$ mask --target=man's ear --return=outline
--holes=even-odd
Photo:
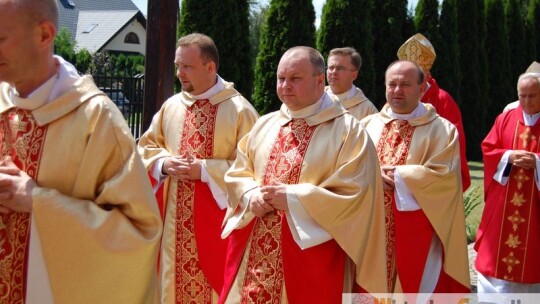
[[[56,33],[56,29],[53,23],[49,21],[41,21],[38,25],[38,32],[40,40],[40,44],[49,47],[53,45],[54,45],[54,41]]]
[[[216,63],[213,61],[209,61],[207,64],[207,71],[210,72],[216,72],[217,74]]]

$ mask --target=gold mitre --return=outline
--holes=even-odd
[[[416,63],[421,66],[424,72],[429,72],[435,60],[436,56],[435,50],[430,42],[423,34],[417,33],[406,41],[397,51],[397,57],[401,60],[407,60],[412,61]]]
[[[533,63],[527,68],[526,73],[540,73],[540,63],[533,61]]]

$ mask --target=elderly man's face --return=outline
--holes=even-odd
[[[525,113],[530,115],[535,114],[540,112],[540,83],[538,79],[530,78],[525,78],[527,79],[522,79],[518,85],[518,92],[519,102],[522,108]]]
[[[317,102],[322,95],[324,88],[324,74],[316,74],[315,69],[310,62],[306,52],[296,51],[282,57],[278,66],[277,75],[277,85],[276,90],[279,98],[290,110],[295,111],[302,109]]]
[[[393,112],[399,114],[409,114],[418,106],[419,100],[425,90],[425,83],[419,83],[419,75],[417,67],[413,63],[404,61],[396,63],[387,70],[386,75],[386,100],[389,104]]]

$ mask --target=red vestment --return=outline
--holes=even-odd
[[[540,214],[539,203],[540,193],[537,187],[534,176],[535,170],[516,167],[512,166],[508,176],[508,181],[505,186],[492,179],[504,153],[509,150],[524,150],[538,154],[540,150],[540,120],[532,126],[525,126],[522,109],[518,107],[498,116],[493,127],[482,143],[482,148],[484,159],[484,178],[485,206],[481,222],[478,230],[475,248],[478,253],[476,261],[476,267],[479,272],[485,275],[517,283],[540,283],[540,261],[538,257],[540,253]]]
[[[435,79],[431,78],[428,82],[430,86],[421,99],[422,102],[432,104],[435,108],[438,114],[452,123],[457,128],[459,136],[461,167],[462,184],[463,192],[467,190],[471,183],[471,180],[466,155],[466,138],[463,126],[461,113],[459,108],[454,99],[444,90],[439,87]]]

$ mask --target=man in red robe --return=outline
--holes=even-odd
[[[476,267],[478,271],[478,293],[540,293],[540,261],[538,257],[540,253],[540,185],[539,181],[540,125],[538,121],[540,114],[540,79],[537,73],[525,73],[518,79],[518,91],[519,103],[518,107],[504,112],[498,116],[493,127],[482,143],[482,148],[484,159],[484,176],[485,208],[478,231],[475,247],[477,251]]]
[[[463,126],[461,113],[457,104],[450,94],[439,87],[436,81],[431,75],[430,70],[436,58],[435,50],[429,40],[421,34],[417,33],[406,41],[398,50],[397,55],[400,60],[410,60],[420,65],[425,73],[426,79],[426,90],[420,101],[424,103],[428,103],[433,105],[437,113],[442,117],[450,121],[458,129],[459,138],[461,165],[461,170],[462,186],[463,192],[467,190],[471,183],[470,174],[466,156],[466,138]]]

